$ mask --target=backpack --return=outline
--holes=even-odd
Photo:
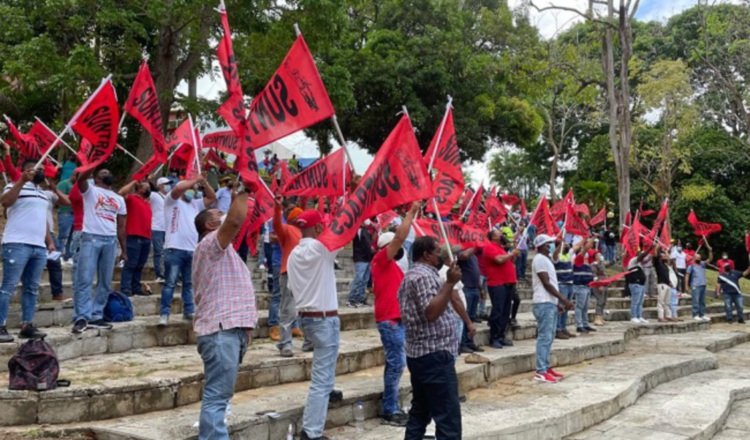
[[[58,386],[59,364],[55,351],[49,344],[42,339],[35,339],[27,342],[20,346],[16,354],[8,362],[9,374],[9,390],[25,390],[40,391],[53,390]]]
[[[114,291],[109,294],[103,313],[103,317],[106,321],[113,322],[119,322],[132,321],[134,317],[133,306],[129,298],[125,295],[116,291]]]

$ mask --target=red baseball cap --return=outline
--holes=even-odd
[[[298,215],[294,221],[295,224],[302,229],[307,229],[312,228],[323,222],[323,218],[321,214],[318,210],[314,209],[309,209]]]

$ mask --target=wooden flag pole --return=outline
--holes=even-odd
[[[194,156],[194,160],[197,166],[198,176],[201,176],[200,154],[198,148],[197,141],[195,137],[195,128],[193,122],[192,115],[188,113],[189,122],[190,120],[191,135],[193,143],[195,158]]]

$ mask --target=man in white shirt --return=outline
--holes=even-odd
[[[302,440],[321,438],[324,430],[329,399],[335,380],[336,361],[339,349],[340,321],[338,315],[338,304],[334,263],[338,251],[331,252],[317,238],[324,229],[322,216],[318,210],[306,210],[295,219],[295,223],[302,231],[302,239],[292,251],[287,262],[288,286],[294,297],[302,329],[313,345],[312,379],[303,415]]]
[[[233,182],[231,176],[227,176],[221,179],[221,183],[223,186],[216,191],[217,208],[224,214],[228,212],[232,202]]]
[[[542,382],[555,383],[563,379],[563,375],[559,374],[550,367],[549,359],[552,343],[555,337],[559,312],[573,309],[573,304],[559,292],[555,266],[550,256],[554,251],[556,238],[541,233],[535,238],[534,243],[537,253],[532,261],[533,313],[537,322],[536,363],[536,372],[534,379]]]
[[[681,292],[685,293],[684,284],[684,279],[686,274],[687,268],[687,254],[683,250],[682,246],[679,243],[673,247],[670,253],[670,260],[674,261],[674,266],[676,270],[679,280],[678,281],[678,288]]]
[[[3,267],[2,285],[0,289],[0,342],[8,343],[14,340],[7,330],[6,325],[10,298],[14,293],[18,282],[23,281],[21,330],[19,336],[23,338],[42,338],[46,335],[38,330],[32,323],[36,307],[40,279],[47,260],[47,252],[55,249],[46,221],[40,219],[46,219],[49,206],[48,196],[37,186],[45,180],[41,170],[34,170],[35,161],[28,161],[23,164],[21,178],[13,184],[6,185],[0,201],[7,213],[7,221],[2,239]]]
[[[155,282],[163,282],[165,278],[164,273],[164,266],[162,262],[162,258],[166,231],[166,224],[164,206],[166,196],[170,189],[170,180],[165,177],[160,177],[156,182],[156,191],[152,191],[149,197],[149,201],[152,209],[152,233],[153,265],[156,278]]]
[[[93,184],[89,180],[93,172],[93,169],[81,174],[76,182],[82,195],[84,220],[76,273],[76,286],[74,292],[74,318],[73,333],[81,333],[88,328],[110,329],[112,325],[103,319],[103,311],[112,288],[112,280],[116,256],[117,241],[121,249],[126,250],[126,241],[125,228],[127,211],[124,199],[112,189],[113,177],[109,170],[101,169],[96,173]],[[123,250],[122,259],[126,261],[127,255]],[[97,284],[95,291],[93,283],[96,276]]]
[[[194,316],[194,307],[191,276],[192,266],[192,259],[198,240],[198,234],[194,222],[197,215],[215,202],[215,194],[202,175],[195,179],[180,181],[166,196],[164,205],[166,226],[165,259],[165,283],[162,289],[159,326],[164,326],[168,324],[173,296],[178,277],[182,279],[183,318],[187,320],[192,320]],[[205,194],[203,198],[196,198],[196,188],[200,183],[204,187]]]

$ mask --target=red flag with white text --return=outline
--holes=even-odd
[[[341,248],[352,240],[362,222],[366,219],[412,201],[426,199],[433,196],[428,173],[421,156],[421,152],[410,119],[404,115],[378,151],[372,163],[362,177],[358,186],[346,199],[343,205],[336,210],[329,226],[318,238],[330,251]]]
[[[107,80],[89,99],[76,114],[71,122],[71,128],[83,138],[90,142],[91,146],[85,154],[78,154],[82,164],[75,170],[80,173],[96,168],[107,160],[114,150],[117,140],[119,128],[119,119],[120,115],[115,91],[111,80]]]
[[[344,165],[345,157],[345,150],[341,148],[320,159],[306,168],[301,172],[294,175],[285,184],[282,188],[281,193],[285,196],[305,196],[312,197],[320,195],[338,197],[343,195],[344,166],[346,166],[346,185],[348,186],[351,179],[351,168],[347,161]]]

